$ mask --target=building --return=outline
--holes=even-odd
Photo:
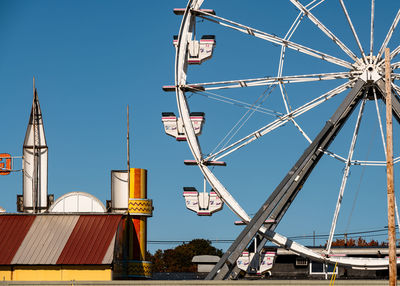
[[[114,244],[116,229],[121,218],[121,214],[76,214],[72,213],[48,214],[10,214],[2,213],[0,217],[0,279],[8,281],[67,280],[111,280]]]

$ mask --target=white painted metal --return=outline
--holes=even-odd
[[[366,63],[368,62],[366,56],[359,39],[352,22],[349,14],[347,10],[343,0],[340,0],[340,3],[347,20],[352,31],[354,37],[356,41],[362,55],[365,64]]]
[[[99,199],[90,194],[83,192],[72,192],[64,195],[55,201],[53,205],[49,209],[49,213],[105,213],[106,209]]]
[[[362,74],[359,72],[354,72],[351,71],[347,72],[326,73],[314,74],[302,75],[284,76],[270,77],[251,79],[245,79],[225,81],[197,83],[189,85],[191,89],[196,90],[195,86],[199,86],[204,87],[204,90],[213,90],[220,89],[237,88],[259,86],[277,85],[280,84],[299,83],[319,81],[328,80],[347,79]],[[202,89],[198,89],[199,93]]]
[[[374,61],[374,64],[376,64],[378,60],[380,60],[382,59],[382,55],[389,42],[396,27],[400,19],[400,9],[399,9],[391,26],[389,29],[389,30],[376,57]]]
[[[263,113],[268,115],[275,116],[275,117],[284,115],[283,113],[263,107],[259,105],[255,108],[254,109],[254,104],[252,104],[235,99],[224,96],[221,95],[213,92],[207,91],[199,91],[197,94],[214,100],[232,105],[236,105],[244,108],[253,110],[256,112]]]
[[[329,236],[326,249],[326,252],[329,256],[331,249],[331,247],[338,217],[346,185],[349,174],[351,163],[352,158],[354,151],[355,145],[358,137],[358,133],[363,113],[365,105],[365,99],[363,99],[360,108],[355,127],[353,134],[351,143],[343,175],[339,193],[336,206]]]
[[[129,175],[127,170],[111,170],[111,203],[112,211],[118,213],[124,213],[128,210],[129,196],[128,179],[128,175]]]
[[[375,4],[375,0],[371,0],[371,13],[370,30],[370,56],[374,55],[373,54],[374,38],[374,20]],[[370,60],[372,60],[372,57],[370,57]]]
[[[259,129],[240,139],[226,147],[217,152],[210,155],[205,158],[205,160],[219,160],[230,154],[235,151],[245,146],[259,138],[265,135],[288,122],[291,118],[295,118],[312,109],[323,103],[346,90],[346,89],[351,88],[355,81],[356,80],[351,80],[348,82],[343,84],[320,96],[314,99],[300,107],[285,115],[280,117],[274,121]]]
[[[306,8],[297,0],[290,0],[293,4],[307,16],[319,29],[323,32],[336,44],[355,62],[358,62],[359,60],[355,54],[343,43],[327,28],[320,21]]]
[[[48,149],[45,137],[42,114],[36,90],[34,87],[34,96],[33,103],[23,145],[23,204],[25,212],[33,212],[37,211],[41,212],[45,211],[47,207],[48,161]],[[34,153],[37,154],[35,159]]]
[[[228,191],[204,163],[210,160],[218,160],[243,147],[282,125],[290,121],[294,123],[293,119],[352,87],[358,78],[362,78],[366,81],[374,81],[380,78],[378,71],[382,61],[372,56],[373,42],[373,12],[371,19],[371,55],[366,57],[369,62],[362,61],[350,50],[316,18],[310,12],[311,8],[306,8],[296,0],[291,0],[297,7],[313,21],[316,26],[320,29],[351,57],[355,63],[350,63],[346,61],[295,43],[286,38],[281,38],[233,21],[200,10],[202,0],[189,0],[183,16],[178,38],[176,42],[175,75],[176,97],[180,116],[183,122],[183,126],[189,147],[201,171],[211,186],[232,211],[239,216],[241,221],[248,222],[250,218]],[[205,157],[201,150],[190,115],[185,91],[190,85],[186,82],[189,53],[190,53],[190,42],[195,39],[194,28],[197,16],[231,29],[286,47],[311,56],[349,69],[348,74],[320,74],[325,80],[332,79],[336,76],[349,79],[348,81],[292,111],[288,104],[286,108],[286,114],[281,115],[274,121],[255,131],[220,150]],[[267,231],[265,227],[261,227],[259,231],[271,241],[276,244],[308,258],[325,263],[337,263],[341,265],[359,268],[378,269],[386,268],[388,264],[388,259],[373,259],[346,257],[331,257],[317,253],[272,231]],[[262,85],[279,85],[283,88],[283,83],[319,80],[308,75],[287,77],[284,82],[281,71],[276,78],[265,78],[219,82],[204,83],[201,90],[208,92],[212,89],[235,88]],[[324,152],[337,159],[345,162],[346,166],[355,165],[380,165],[381,161],[361,161],[352,159],[352,146],[347,159],[326,150]],[[352,27],[351,21],[342,3],[343,8],[350,26]],[[392,68],[400,68],[400,62],[392,64]],[[283,66],[284,51],[281,56],[280,70]],[[390,30],[387,37],[390,41],[391,34]],[[355,29],[352,34],[357,38]],[[394,85],[395,90],[400,90],[400,88]],[[396,19],[392,26],[397,26]]]
[[[354,67],[350,63],[341,59],[332,56],[327,54],[293,42],[283,39],[274,35],[270,34],[264,32],[229,20],[203,11],[197,10],[193,10],[203,18],[217,23],[221,25],[250,35],[256,37],[266,40],[273,43],[293,49],[297,51],[332,63],[338,65],[351,69]]]
[[[382,122],[378,105],[378,101],[375,88],[373,88],[373,92],[375,105],[376,109],[377,115],[380,131],[382,142],[383,150],[384,148],[385,159],[386,161],[386,142],[384,133],[383,128]],[[385,160],[385,167],[387,163]]]

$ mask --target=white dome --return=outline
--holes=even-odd
[[[83,192],[71,192],[62,196],[54,202],[54,203],[49,209],[49,213],[73,213],[77,212],[79,213],[83,212],[88,213],[105,213],[106,209],[99,199],[90,194]]]

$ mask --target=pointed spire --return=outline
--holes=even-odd
[[[47,181],[48,149],[45,137],[42,115],[37,92],[35,85],[35,78],[33,78],[33,98],[31,111],[23,146],[23,206],[25,212],[44,212],[47,208]]]
[[[24,143],[24,147],[32,147],[34,144],[34,122],[37,127],[37,135],[35,147],[43,147],[47,145],[46,142],[43,124],[42,114],[39,101],[37,90],[35,86],[35,78],[33,78],[33,99],[29,122],[26,132]]]

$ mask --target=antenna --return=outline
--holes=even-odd
[[[128,199],[129,201],[130,193],[130,144],[129,127],[129,105],[127,105],[127,160],[128,178]]]

